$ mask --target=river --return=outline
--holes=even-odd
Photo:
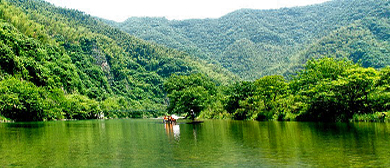
[[[259,121],[207,120],[200,124],[187,124],[179,122],[175,125],[162,124],[161,120],[149,119],[120,119],[116,120],[57,121],[21,123],[0,123],[0,167],[326,167],[390,167],[390,123],[330,123]]]

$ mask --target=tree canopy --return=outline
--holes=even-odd
[[[201,116],[208,118],[218,118],[222,116],[229,118],[244,120],[248,119],[265,120],[288,120],[311,121],[325,121],[329,122],[357,120],[363,116],[372,116],[371,121],[382,119],[390,109],[389,103],[390,97],[388,78],[389,80],[389,67],[378,70],[371,68],[366,68],[345,59],[326,58],[314,59],[309,60],[297,74],[289,81],[285,80],[283,76],[278,75],[266,76],[254,81],[243,81],[227,86],[216,86],[217,93],[222,94],[215,96],[213,94],[215,89],[208,80],[202,79],[207,83],[197,84],[192,81],[200,78],[196,76],[174,76],[163,85],[170,90],[168,97],[172,102],[168,109],[171,112],[187,111],[191,108],[197,109]],[[209,106],[210,100],[222,103],[219,105]]]

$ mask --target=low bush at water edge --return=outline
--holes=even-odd
[[[352,119],[350,120],[353,122],[389,122],[390,120],[390,118],[386,116],[388,112],[375,112],[377,113],[367,114],[354,114]]]

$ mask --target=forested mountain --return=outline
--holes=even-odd
[[[106,22],[138,37],[184,51],[210,62],[219,64],[246,80],[253,80],[265,75],[280,74],[287,76],[292,73],[311,57],[327,56],[334,57],[345,57],[357,61],[361,60],[364,66],[382,67],[390,64],[388,57],[389,53],[389,44],[387,40],[390,33],[389,28],[390,4],[389,0],[334,0],[321,4],[302,7],[286,8],[274,10],[260,10],[244,9],[236,11],[217,19],[168,20],[163,18],[131,18],[119,24],[111,21]]]
[[[141,40],[108,25],[90,16],[78,11],[59,8],[41,0],[0,0],[0,115],[15,120],[37,120],[71,118],[94,118],[103,112],[107,115],[113,117],[120,114],[111,113],[112,110],[148,110],[165,109],[166,101],[162,83],[172,74],[182,74],[201,73],[205,74],[215,82],[219,84],[225,84],[237,79],[234,75],[223,69],[196,59],[185,53],[164,47]]]
[[[323,37],[319,40],[308,47],[306,51],[302,54],[300,56],[301,61],[307,60],[311,58],[318,58],[326,56],[330,56],[336,58],[347,58],[352,60],[355,62],[359,62],[365,67],[381,68],[390,65],[390,45],[388,39],[390,39],[390,20],[388,18],[380,18],[369,17],[356,21],[356,22],[332,32],[328,35]]]

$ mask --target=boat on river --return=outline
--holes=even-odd
[[[186,124],[199,124],[204,122],[205,121],[194,120],[190,122],[186,122]]]
[[[175,124],[177,120],[179,117],[175,115],[171,115],[173,116],[164,116],[163,121],[164,123]]]
[[[180,119],[186,119],[183,117],[179,117],[175,115],[171,115],[173,116],[164,116],[163,121],[163,123],[168,124],[199,124],[204,122],[205,121],[195,120],[196,119],[191,120],[187,121],[189,120],[184,120],[184,122],[177,123],[177,120]]]

